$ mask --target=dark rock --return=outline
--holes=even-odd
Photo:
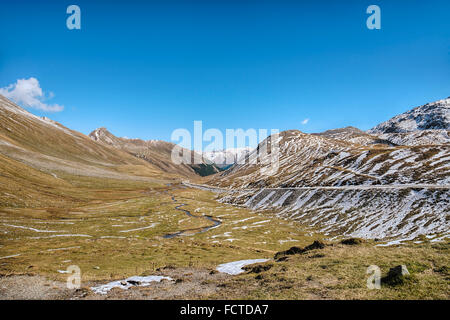
[[[441,266],[443,267],[434,268],[433,271],[439,273],[446,275],[449,275],[450,273],[450,268],[446,266]]]
[[[285,255],[291,255],[298,254],[303,252],[303,249],[298,247],[295,247],[295,246],[285,251],[284,252]]]
[[[274,259],[278,261],[284,261],[280,259],[281,257],[289,255],[299,254],[303,252],[303,249],[298,247],[296,247],[294,246],[287,250],[278,252],[274,255]],[[285,258],[284,260],[286,260]]]
[[[398,265],[398,266],[391,268],[386,276],[381,279],[381,282],[390,285],[394,286],[403,284],[406,278],[410,276],[410,274],[406,266],[404,265]]]
[[[351,238],[347,239],[343,239],[341,242],[341,244],[348,245],[358,245],[364,242],[362,241],[364,240],[357,238]]]
[[[292,247],[285,251],[281,251],[276,253],[274,257],[275,260],[280,261],[284,261],[280,259],[282,258],[281,257],[289,255],[302,254],[309,251],[317,249],[323,249],[325,246],[325,244],[321,242],[316,240],[312,244],[305,247],[306,248]]]
[[[139,285],[142,283],[140,281],[128,280],[127,279],[127,283],[133,285]]]
[[[243,269],[248,271],[248,273],[262,273],[260,272],[266,271],[271,269],[273,265],[271,264],[258,264],[260,265],[251,266],[247,266],[243,267]]]
[[[87,297],[90,291],[88,288],[79,288],[75,290],[75,295],[82,298]]]
[[[310,258],[322,258],[326,256],[323,254],[315,254],[307,257]]]
[[[283,256],[279,258],[275,261],[277,262],[280,262],[288,260],[288,257],[287,256]]]
[[[317,241],[315,241],[310,245],[304,248],[304,252],[317,249],[323,249],[325,246],[325,244],[321,242],[316,240]]]
[[[165,270],[172,270],[176,269],[176,267],[172,265],[165,265],[167,266],[163,266],[162,269]]]

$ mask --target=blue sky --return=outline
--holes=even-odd
[[[297,129],[307,132],[316,132],[349,125],[365,130],[415,106],[450,96],[450,1],[444,1],[147,1],[3,1],[0,13],[0,87],[5,87],[21,79],[36,78],[44,92],[55,95],[47,103],[65,106],[63,111],[50,113],[29,109],[33,113],[47,116],[85,134],[102,125],[118,136],[169,140],[173,130],[177,128],[193,129],[193,120],[203,120],[203,128],[236,128]],[[81,30],[67,30],[66,25],[66,7],[75,3],[81,7]],[[366,7],[376,3],[381,9],[381,30],[369,30],[366,26]]]

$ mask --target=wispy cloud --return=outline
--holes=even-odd
[[[30,79],[19,79],[14,83],[0,89],[0,94],[20,105],[26,108],[34,108],[42,111],[51,112],[59,112],[63,110],[64,106],[56,104],[51,105],[44,103],[45,100],[53,98],[54,96],[53,92],[50,92],[48,96],[46,97],[37,79],[33,77],[28,78]]]
[[[301,123],[302,125],[306,125],[308,123],[310,119],[309,118],[305,118]]]

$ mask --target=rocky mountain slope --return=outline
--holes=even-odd
[[[396,145],[387,140],[382,139],[374,135],[369,134],[359,129],[354,127],[348,126],[349,127],[328,130],[320,133],[312,133],[315,135],[337,140],[345,141],[353,143],[362,145],[366,145],[381,144],[389,146],[393,146]]]
[[[253,150],[249,147],[242,148],[234,148],[223,150],[218,150],[207,152],[203,152],[204,159],[213,163],[219,168],[224,169],[229,167],[237,163],[239,159],[245,158]]]
[[[319,134],[306,134],[296,130],[285,131],[264,141],[258,148],[267,143],[269,148],[275,138],[279,146],[279,168],[270,175],[262,175],[274,164],[261,162],[236,165],[210,180],[209,184],[229,191],[221,194],[221,201],[242,205],[255,209],[269,210],[279,216],[299,221],[331,235],[342,235],[375,238],[413,238],[423,234],[448,234],[450,229],[450,145],[441,143],[410,146],[398,145],[389,141],[390,136],[376,135],[383,128],[393,128],[397,125],[380,125],[369,134],[354,128],[332,130]],[[446,114],[448,107],[448,98],[415,110],[416,127],[398,123],[399,130],[426,128],[434,132],[446,126]],[[419,112],[424,120],[419,122]],[[403,116],[396,119],[402,123]],[[256,156],[257,149],[250,156]]]
[[[448,134],[448,98],[412,110],[372,129],[367,133],[351,127],[327,131],[319,134],[306,134],[294,129],[269,137],[247,155],[245,159],[253,159],[264,146],[279,145],[275,170],[267,174],[274,164],[266,161],[237,163],[229,169],[210,178],[209,185],[222,188],[221,201],[246,206],[256,210],[268,210],[280,217],[297,220],[312,228],[329,234],[375,238],[412,239],[420,235],[448,236],[450,228],[450,144],[439,138]],[[94,186],[102,179],[120,179],[134,182],[186,177],[193,181],[200,174],[205,175],[219,171],[215,166],[204,162],[197,167],[189,165],[176,165],[170,160],[174,144],[162,141],[148,141],[116,137],[104,128],[97,129],[88,137],[49,119],[35,116],[0,95],[0,206],[19,207],[51,203],[55,205],[63,197],[76,200],[74,183]],[[411,137],[418,137],[419,143],[408,142]]]
[[[54,171],[62,171],[72,174],[92,176],[120,177],[124,171],[117,168],[133,165],[144,166],[149,170],[158,172],[157,168],[124,152],[96,143],[83,134],[69,129],[58,123],[47,118],[38,117],[26,111],[0,95],[0,151],[1,155],[43,171],[50,173]]]
[[[401,145],[416,145],[439,144],[446,144],[450,143],[450,96],[449,98],[426,104],[415,108],[411,110],[396,116],[389,120],[378,125],[367,132],[380,138],[385,139],[393,143]]]
[[[279,169],[272,175],[268,177],[261,175],[261,169],[269,169],[272,163],[259,163],[255,165],[248,162],[244,164],[236,165],[213,179],[211,183],[219,187],[244,188],[261,188],[326,186],[371,185],[402,184],[450,184],[449,168],[450,156],[450,146],[446,145],[422,146],[403,146],[371,145],[367,146],[328,138],[321,136],[306,134],[296,130],[281,132],[278,138],[279,148]]]
[[[71,130],[52,120],[35,116],[0,95],[0,206],[11,206],[34,205],[38,203],[48,203],[58,201],[64,197],[73,197],[73,186],[66,177],[74,177],[78,180],[88,181],[92,179],[115,179],[135,181],[147,181],[157,177],[172,177],[155,166],[120,150],[99,144],[81,133]]]
[[[219,170],[214,164],[204,161],[200,164],[174,164],[171,158],[172,151],[176,144],[159,140],[152,140],[146,141],[139,139],[120,138],[115,136],[105,128],[99,128],[90,133],[89,136],[92,140],[124,151],[138,158],[140,158],[150,163],[165,172],[178,174],[187,177],[193,177],[197,175],[205,176],[219,172]],[[192,163],[195,155],[193,151],[186,151],[191,155]]]

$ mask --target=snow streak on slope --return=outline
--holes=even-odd
[[[369,238],[414,238],[423,234],[441,234],[450,232],[450,216],[449,209],[450,197],[449,188],[412,187],[386,188],[351,187],[319,188],[277,189],[264,189],[252,192],[232,191],[222,197],[221,201],[244,205],[256,210],[264,209],[274,210],[279,217],[295,220],[330,235],[336,235]],[[270,201],[262,201],[270,195]]]
[[[423,234],[438,234],[444,237],[450,233],[450,145],[448,141],[450,99],[444,99],[412,110],[383,123],[366,133],[351,127],[332,130],[312,135],[293,130],[282,132],[279,137],[279,170],[270,176],[263,176],[260,171],[271,165],[262,162],[237,165],[212,179],[209,184],[229,191],[220,195],[220,201],[242,205],[258,210],[267,210],[284,218],[296,220],[328,234],[372,238],[413,238]]]
[[[268,261],[268,259],[251,259],[247,260],[243,260],[226,263],[222,264],[217,267],[218,272],[226,273],[232,275],[236,275],[245,272],[242,268],[248,265],[254,264],[257,263],[263,263]]]
[[[324,132],[319,133],[315,133],[312,135],[316,135],[332,139],[348,142],[361,145],[365,145],[382,144],[390,146],[395,145],[386,140],[381,139],[375,135],[371,135],[365,132],[354,127],[349,126],[344,128],[328,130]]]
[[[415,146],[422,145],[445,144],[450,144],[450,130],[424,130],[409,132],[387,133],[380,134],[377,136],[381,139],[387,140],[394,144],[399,145]]]
[[[213,186],[235,188],[321,186],[370,185],[401,184],[449,184],[450,145],[436,145],[408,147],[404,146],[393,147],[382,145],[364,146],[314,135],[305,134],[298,131],[285,131],[280,134],[279,169],[275,174],[268,178],[261,175],[260,169],[271,165],[260,163],[256,165],[248,163],[241,165],[236,165],[210,182]]]
[[[240,160],[245,158],[253,149],[246,147],[244,148],[233,148],[224,150],[220,150],[207,152],[203,152],[203,158],[213,163],[220,168],[225,168],[236,163],[241,162]]]
[[[376,135],[383,139],[385,139],[400,145],[414,145],[437,144],[446,144],[450,143],[449,132],[450,134],[450,98],[441,100],[420,106],[402,114],[398,115],[387,121],[380,124],[368,131],[369,134]]]

